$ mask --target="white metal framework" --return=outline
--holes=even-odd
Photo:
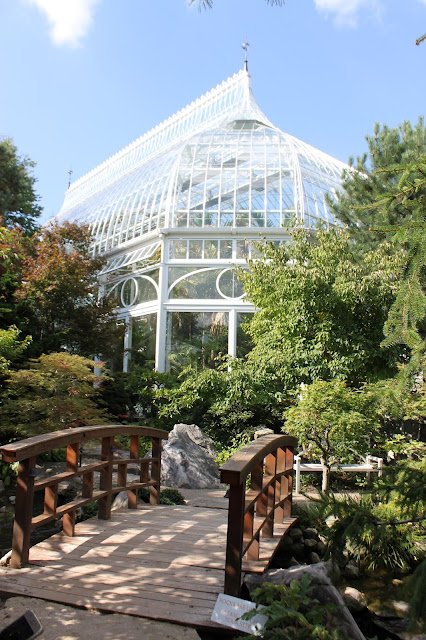
[[[56,221],[74,221],[90,224],[93,234],[93,254],[108,256],[108,263],[100,275],[103,293],[116,296],[119,316],[129,322],[124,347],[124,369],[139,361],[147,363],[155,358],[155,367],[161,371],[195,361],[209,367],[218,353],[243,354],[245,337],[240,326],[246,314],[255,311],[245,300],[233,267],[254,256],[260,237],[277,242],[288,241],[290,227],[297,223],[309,228],[334,224],[326,202],[326,193],[333,197],[340,187],[342,174],[347,166],[276,128],[264,115],[253,98],[248,71],[242,70],[143,136],[71,185]]]

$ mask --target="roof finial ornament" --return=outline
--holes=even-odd
[[[244,56],[244,70],[247,71],[248,71],[248,49],[250,45],[249,44],[247,41],[247,38],[246,38],[242,45],[242,49],[243,48],[245,53]]]
[[[71,168],[68,172],[69,177],[68,184],[68,189],[70,188],[71,184],[71,180],[73,172],[73,171]]]

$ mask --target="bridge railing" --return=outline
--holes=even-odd
[[[230,484],[224,594],[238,596],[240,592],[242,565],[243,559],[255,564],[260,558],[261,545],[274,537],[274,526],[291,520],[294,449],[297,445],[297,439],[291,436],[271,434],[261,437],[248,444],[230,458],[221,468],[221,482]]]
[[[128,490],[128,506],[132,509],[137,508],[137,490],[142,487],[150,487],[150,504],[158,504],[160,495],[161,453],[161,441],[168,438],[168,432],[147,427],[120,425],[103,425],[72,428],[36,436],[0,447],[3,461],[11,463],[19,461],[12,541],[12,552],[10,565],[16,569],[28,562],[30,545],[31,531],[61,517],[64,535],[74,536],[76,510],[94,501],[98,501],[98,518],[106,520],[110,518],[113,494]],[[37,455],[66,447],[66,467],[65,472],[38,480],[36,466]],[[77,477],[82,477],[81,496],[63,505],[58,506],[58,490],[60,482],[69,481]],[[100,461],[89,464],[81,464],[80,450],[83,444],[94,440],[101,441],[101,452]],[[115,458],[114,438],[120,435],[130,436],[129,458]],[[139,454],[140,437],[152,438],[152,458],[141,458]],[[35,491],[44,491],[43,513],[33,516],[34,495]],[[128,465],[140,464],[139,482],[128,482],[127,475]],[[95,489],[94,478],[95,472],[99,472],[99,489]],[[113,471],[117,472],[117,481],[113,483]]]

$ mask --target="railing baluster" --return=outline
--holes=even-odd
[[[294,453],[294,447],[287,447],[285,453],[286,460],[285,464],[285,468],[288,472],[287,481],[287,498],[284,504],[284,514],[283,512],[284,517],[290,517],[292,512],[292,505],[293,483],[293,475]]]
[[[276,471],[279,477],[278,476],[276,481],[275,498],[275,503],[280,503],[283,498],[287,495],[288,487],[288,479],[283,475],[279,475],[285,472],[286,456],[285,450],[282,448],[277,449],[277,456]],[[284,506],[282,505],[276,508],[275,518],[277,522],[283,522],[284,516]]]
[[[10,564],[12,568],[19,568],[28,561],[30,544],[34,489],[34,471],[36,463],[36,457],[32,457],[20,461],[18,471],[16,496],[15,517],[13,526],[12,547],[12,552]]]
[[[112,478],[113,467],[112,463],[113,459],[113,437],[105,437],[102,439],[101,452],[101,460],[108,462],[108,465],[101,470],[100,481],[100,491],[107,491],[107,495],[103,497],[99,500],[98,518],[100,519],[107,520],[111,518]]]
[[[139,449],[140,437],[137,435],[132,435],[130,438],[130,459],[139,459]],[[137,509],[138,491],[137,489],[133,489],[128,491],[128,509]],[[141,473],[143,466],[141,463]]]
[[[270,483],[265,493],[266,497],[266,523],[262,530],[262,536],[269,538],[273,536],[274,524],[274,511],[275,489],[275,484],[276,480]],[[275,451],[266,456],[265,463],[265,475],[268,477],[275,477],[277,460]]]
[[[52,486],[45,487],[44,504],[44,514],[53,514],[56,512],[58,491],[58,485],[57,483]]]

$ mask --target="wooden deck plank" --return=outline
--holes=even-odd
[[[0,592],[14,593],[107,612],[114,612],[212,629],[217,626],[209,620],[218,594],[223,592],[227,521],[227,510],[202,507],[145,505],[135,510],[116,510],[110,520],[93,519],[77,524],[74,537],[63,536],[60,532],[30,548],[30,566],[20,569],[0,569]],[[269,542],[262,538],[263,554],[270,554],[269,547],[276,544],[282,527],[276,526],[276,536]],[[260,571],[266,560],[262,557],[250,570]]]

